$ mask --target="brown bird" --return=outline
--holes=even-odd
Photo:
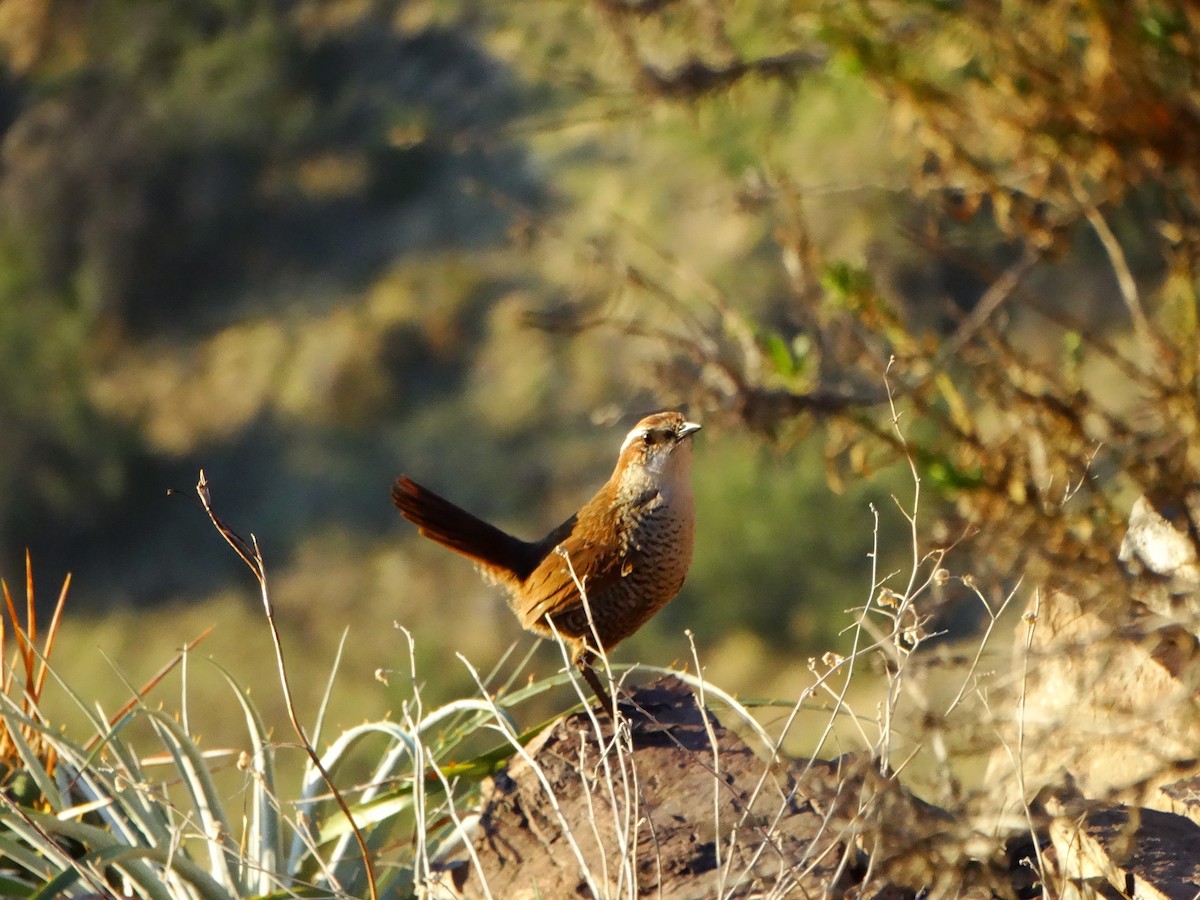
[[[391,490],[394,503],[404,517],[418,526],[421,534],[473,560],[486,578],[506,588],[509,604],[525,628],[545,638],[553,638],[552,626],[571,645],[572,657],[604,707],[611,710],[611,701],[590,665],[594,655],[593,636],[578,585],[582,583],[601,649],[608,651],[637,630],[681,590],[693,553],[695,512],[690,476],[691,455],[690,436],[701,427],[677,412],[661,412],[642,419],[625,437],[613,474],[589,502],[540,541],[527,542],[504,532],[402,475]]]

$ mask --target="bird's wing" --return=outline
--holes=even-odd
[[[594,603],[636,570],[643,560],[642,549],[617,537],[627,531],[618,524],[616,511],[609,507],[584,508],[546,538],[542,549],[546,552],[542,562],[525,583],[526,596],[538,596],[538,602],[525,611],[522,617],[524,627],[546,633],[543,618],[549,614],[563,633],[587,634],[588,628],[579,586],[583,586],[590,603]],[[655,493],[644,498],[645,503],[653,502],[659,496]]]

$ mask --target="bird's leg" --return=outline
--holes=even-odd
[[[611,715],[613,708],[613,703],[611,697],[602,685],[600,679],[591,664],[594,656],[590,651],[581,648],[575,655],[575,662],[584,678],[592,689],[603,710]]]

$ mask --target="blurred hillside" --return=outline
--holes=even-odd
[[[605,479],[626,426],[646,410],[684,405],[707,426],[696,447],[700,528],[694,572],[682,596],[617,657],[662,664],[690,659],[685,627],[728,687],[767,692],[804,672],[807,657],[838,643],[846,609],[866,602],[880,578],[924,564],[891,494],[910,508],[914,484],[886,402],[887,374],[922,482],[922,533],[938,547],[958,543],[955,571],[981,570],[988,596],[1005,594],[1021,575],[1114,578],[1115,536],[1133,490],[1190,479],[1194,466],[1196,172],[1196,24],[1186,5],[1138,4],[1110,19],[1063,4],[1016,4],[1005,14],[943,4],[767,5],[721,11],[702,4],[515,4],[314,0],[279,3],[7,0],[0,8],[5,57],[0,96],[0,574],[14,582],[27,545],[44,580],[75,572],[68,654],[84,674],[102,665],[96,646],[144,676],[210,621],[219,625],[206,653],[270,672],[252,584],[188,496],[203,466],[223,517],[262,542],[286,636],[312,666],[311,699],[343,628],[350,627],[351,717],[396,701],[404,686],[362,688],[376,669],[408,669],[398,623],[411,630],[434,701],[468,684],[455,650],[486,670],[520,634],[496,595],[460,561],[419,541],[388,504],[389,481],[404,470],[496,523],[531,536],[558,522]],[[964,628],[974,616],[949,602],[969,593],[954,581],[939,591],[931,628]],[[1101,103],[1122,71],[1123,103]],[[537,656],[543,672],[559,663],[549,647]]]

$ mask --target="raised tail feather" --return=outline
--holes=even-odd
[[[541,558],[536,546],[521,540],[482,520],[405,476],[401,476],[392,487],[392,500],[402,516],[417,525],[422,535],[477,562],[502,582],[515,578],[521,582],[535,569]]]

